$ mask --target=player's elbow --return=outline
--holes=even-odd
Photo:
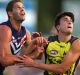
[[[12,65],[12,60],[11,62],[12,58],[11,60],[8,56],[2,56],[0,59],[0,64],[5,67],[10,65],[11,63]]]
[[[6,58],[0,58],[0,64],[5,67],[7,66],[7,62],[5,61],[8,61],[4,59]]]
[[[0,63],[2,66],[6,66],[6,63],[4,59],[2,58],[0,58]]]

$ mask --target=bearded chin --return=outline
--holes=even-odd
[[[15,20],[16,21],[20,23],[21,23],[26,19],[24,18],[25,19],[18,18],[14,18]]]
[[[17,19],[17,22],[21,23],[26,19]]]
[[[16,20],[20,23],[21,23],[25,20]]]

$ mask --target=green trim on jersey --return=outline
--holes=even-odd
[[[71,38],[67,43],[63,42],[59,42],[58,40],[58,36],[51,36],[49,39],[50,42],[46,48],[45,54],[47,55],[45,55],[46,57],[45,56],[46,62],[44,63],[51,64],[59,64],[63,62],[63,59],[66,54],[70,49],[72,44],[77,38],[72,36]],[[75,64],[75,62],[67,72],[63,74],[55,73],[47,71],[47,75],[73,75],[74,70],[76,66]]]

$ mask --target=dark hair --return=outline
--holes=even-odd
[[[55,21],[55,28],[58,24],[59,25],[60,20],[62,17],[67,16],[71,17],[73,23],[74,21],[74,14],[71,12],[64,12],[60,13],[56,16]]]
[[[9,11],[12,11],[13,7],[16,2],[21,2],[21,0],[11,0],[8,4],[6,8],[7,15]],[[9,18],[9,15],[8,16]]]

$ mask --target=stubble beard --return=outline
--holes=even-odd
[[[17,22],[21,23],[25,20],[17,20]]]
[[[14,18],[16,22],[21,23],[26,19]]]

